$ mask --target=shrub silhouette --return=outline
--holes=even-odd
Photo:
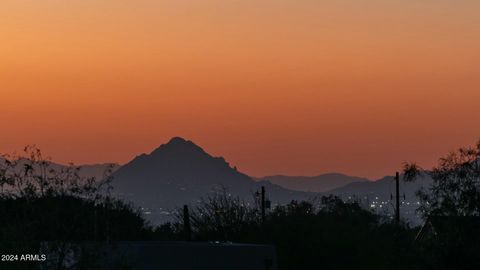
[[[224,192],[203,200],[199,206],[191,208],[191,215],[193,236],[195,240],[200,241],[206,240],[247,243],[274,244],[277,249],[280,269],[382,269],[413,265],[414,256],[412,247],[415,231],[404,226],[400,227],[365,209],[356,203],[346,203],[336,197],[331,196],[321,198],[319,202],[299,202],[293,201],[289,204],[284,206],[278,206],[268,213],[265,223],[262,223],[259,209],[246,203],[240,199],[229,196]],[[178,228],[182,228],[183,217],[179,215]],[[230,221],[229,216],[235,217]]]
[[[52,163],[45,159],[36,147],[25,147],[26,157],[14,157],[6,156],[0,160],[0,251],[4,254],[38,254],[43,243],[49,243],[56,247],[66,246],[65,243],[77,243],[89,241],[139,240],[151,237],[152,230],[142,217],[140,213],[131,206],[110,196],[110,173],[106,170],[104,179],[84,178],[79,175],[79,168],[72,165],[58,169]],[[18,269],[24,269],[34,265],[21,264]],[[55,269],[61,269],[61,261]],[[8,266],[15,269],[14,263]],[[86,261],[81,261],[86,265]]]

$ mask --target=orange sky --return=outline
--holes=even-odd
[[[480,136],[480,2],[475,0],[337,0],[333,1],[301,0],[190,0],[99,0],[2,0],[0,7],[0,152],[12,152],[34,142],[56,161],[77,163],[126,162],[138,154],[150,151],[173,136],[183,136],[196,142],[212,154],[224,156],[241,170],[255,176],[278,174],[310,175],[334,171],[374,178],[394,172],[405,160],[415,160],[426,166],[432,165],[439,156],[459,146],[473,144]]]

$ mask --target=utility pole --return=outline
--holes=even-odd
[[[187,205],[184,205],[183,213],[184,225],[184,233],[185,241],[191,241],[191,228],[190,223],[189,210]]]
[[[264,185],[263,187],[262,185],[261,192],[261,209],[262,219],[262,223],[265,223],[266,216],[266,212],[265,207],[266,209],[265,192],[266,194]]]
[[[400,179],[399,172],[396,172],[395,180],[396,184],[396,198],[395,196],[396,202],[395,216],[395,220],[397,224],[397,226],[400,222],[400,200],[399,183]]]

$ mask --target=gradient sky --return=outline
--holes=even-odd
[[[0,8],[0,152],[4,153],[22,149],[26,144],[36,144],[56,161],[81,163],[114,162],[125,163],[142,152],[149,152],[173,136],[180,136],[193,140],[214,155],[221,155],[244,172],[256,176],[272,174],[311,175],[333,171],[374,178],[393,173],[405,161],[417,161],[428,168],[439,156],[460,146],[473,144],[480,136],[480,1],[476,0],[217,0],[206,1],[188,0],[1,0]]]

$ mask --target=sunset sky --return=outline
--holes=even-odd
[[[480,137],[480,0],[471,0],[162,0],[1,0],[0,8],[0,153],[19,151],[27,144],[36,144],[56,161],[82,163],[116,162],[123,163],[144,152],[149,152],[175,135],[191,139],[213,155],[223,156],[240,170],[254,176],[274,174],[311,175],[329,172],[340,172],[374,179],[398,170],[404,161],[416,161],[427,167],[433,165],[438,157],[458,147],[475,143]]]

